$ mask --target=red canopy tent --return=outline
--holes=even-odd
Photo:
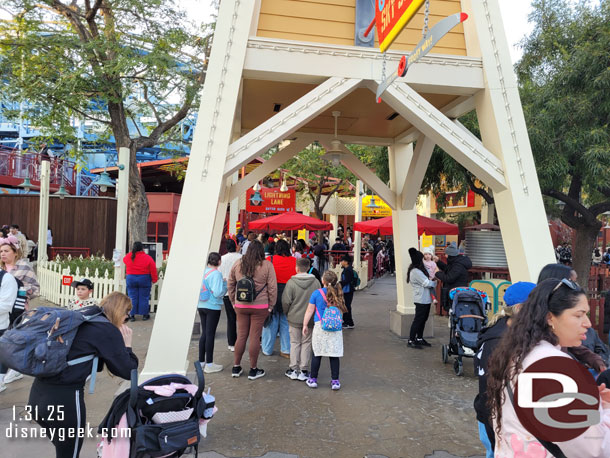
[[[252,230],[278,231],[279,230],[299,230],[303,229],[312,230],[332,230],[333,226],[331,223],[327,222],[295,212],[288,212],[250,222],[247,227]]]
[[[418,231],[418,235],[422,235],[424,232],[427,235],[456,235],[459,233],[459,229],[457,225],[445,222],[419,215],[417,215]],[[354,225],[354,230],[370,234],[391,235],[393,234],[392,216],[356,223]]]

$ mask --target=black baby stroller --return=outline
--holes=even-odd
[[[484,293],[473,288],[459,287],[451,290],[449,296],[452,301],[451,309],[449,313],[450,327],[450,334],[449,345],[442,345],[442,357],[443,363],[447,363],[449,356],[453,355],[457,356],[454,362],[454,371],[456,375],[463,376],[463,365],[462,358],[465,357],[473,358],[477,349],[477,344],[478,334],[487,323],[486,310],[487,295]]]
[[[192,448],[196,457],[200,440],[200,430],[205,434],[205,425],[216,411],[214,397],[204,392],[205,382],[202,368],[200,362],[194,362],[199,384],[195,385],[185,376],[173,374],[160,376],[146,381],[138,386],[137,381],[137,369],[131,372],[131,387],[116,397],[108,413],[98,428],[98,433],[106,437],[100,444],[97,455],[103,457],[127,456],[131,458],[144,458],[179,457]],[[110,437],[112,430],[114,437]]]

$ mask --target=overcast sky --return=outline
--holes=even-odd
[[[527,21],[527,16],[530,10],[531,0],[500,0],[500,4],[502,12],[513,64],[521,55],[521,51],[517,49],[514,45],[532,30]],[[210,0],[178,0],[187,10],[191,14],[194,21],[200,22],[209,20],[212,9]]]

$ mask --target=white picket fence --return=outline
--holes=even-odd
[[[41,296],[54,303],[63,307],[67,306],[69,300],[76,297],[74,288],[68,285],[62,285],[62,276],[73,276],[75,281],[82,278],[88,278],[94,285],[92,297],[99,302],[103,297],[116,290],[115,281],[109,275],[108,269],[101,276],[97,267],[92,275],[87,267],[83,273],[78,266],[73,273],[70,268],[62,268],[62,265],[56,261],[42,261],[37,267],[37,275],[41,291]],[[163,282],[163,272],[160,272],[158,281],[152,287],[150,304],[151,308],[151,312],[155,312],[159,301],[160,293]],[[125,293],[126,289],[125,280],[121,280],[118,286],[119,291]]]

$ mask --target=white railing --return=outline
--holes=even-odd
[[[92,275],[89,268],[85,268],[83,273],[77,265],[73,273],[69,267],[65,268],[58,261],[45,261],[38,264],[37,269],[37,275],[41,290],[40,295],[59,306],[66,307],[69,300],[76,297],[74,288],[68,285],[62,285],[62,276],[73,276],[75,280],[82,278],[88,278],[94,285],[92,296],[99,303],[103,297],[116,290],[115,281],[110,276],[107,269],[102,276],[97,268],[96,268]],[[163,282],[164,274],[160,271],[158,281],[152,285],[150,302],[151,312],[155,312],[159,301],[160,293]],[[118,287],[119,291],[125,293],[126,289],[125,280],[120,280]]]

